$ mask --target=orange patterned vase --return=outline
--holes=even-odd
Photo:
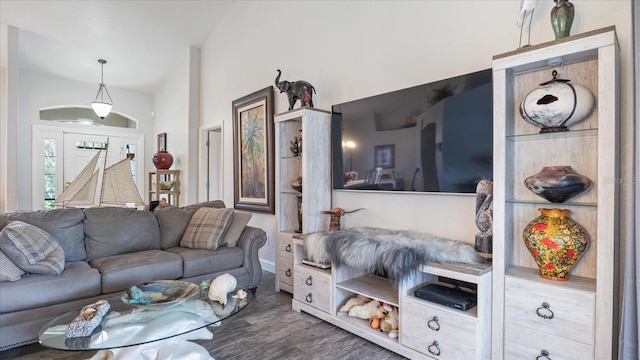
[[[525,244],[534,258],[539,268],[540,274],[543,278],[554,280],[568,280],[570,271],[580,258],[587,248],[589,241],[589,236],[583,227],[568,217],[570,210],[554,208],[552,209],[540,208],[541,215],[529,223],[525,228],[523,234]]]

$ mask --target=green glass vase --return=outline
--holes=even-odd
[[[575,13],[574,5],[570,1],[566,0],[553,0],[557,4],[552,8],[551,15],[551,22],[553,30],[555,34],[555,40],[560,39],[566,37],[570,35],[570,31],[574,17],[574,11]]]

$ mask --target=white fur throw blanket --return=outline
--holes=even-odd
[[[485,261],[471,245],[456,241],[441,238],[428,234],[409,231],[380,229],[367,227],[342,230],[313,233],[306,236],[304,244],[305,253],[309,259],[315,262],[332,262],[337,266],[345,265],[357,269],[389,278],[397,286],[404,278],[416,272],[421,266],[429,262],[452,263],[484,263]]]

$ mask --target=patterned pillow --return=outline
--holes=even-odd
[[[223,244],[224,236],[232,221],[233,217],[233,209],[229,208],[211,208],[201,207],[193,215],[180,241],[180,246],[189,248],[215,250]]]
[[[19,221],[11,221],[0,233],[0,248],[18,267],[26,272],[36,274],[60,274],[64,269],[65,261],[64,252],[56,240],[49,234],[43,230],[35,226]]]
[[[25,274],[25,272],[19,268],[8,258],[4,252],[0,251],[0,281],[15,281],[20,280],[21,276]]]

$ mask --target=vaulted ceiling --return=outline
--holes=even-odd
[[[1,39],[6,39],[7,26],[14,26],[20,29],[19,42],[19,63],[22,70],[95,83],[100,82],[100,65],[97,60],[101,58],[108,60],[104,70],[104,80],[108,87],[118,87],[145,92],[154,92],[180,60],[190,46],[200,47],[236,1],[200,1],[182,0],[140,1],[118,0],[90,1],[42,1],[0,0],[0,21],[3,33]],[[3,43],[1,65],[6,66],[7,54]]]

